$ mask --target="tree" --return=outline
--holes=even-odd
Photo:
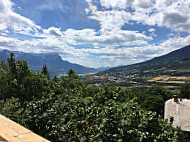
[[[17,65],[16,67],[16,61],[15,56],[13,52],[12,53],[11,51],[10,56],[7,60],[8,60],[8,65],[10,70],[12,74],[16,76],[16,69]]]
[[[31,71],[28,66],[28,64],[26,60],[20,60],[16,61],[17,66],[16,73],[17,74],[16,77],[18,78],[15,78],[19,81],[22,81],[23,77],[27,76]]]
[[[76,74],[71,68],[68,72],[68,76],[70,77]]]
[[[148,95],[150,96],[147,96],[142,104],[141,103],[142,108],[143,108],[149,111],[156,112],[158,114],[162,114],[163,116],[164,104],[165,103],[162,96],[152,95]]]
[[[148,111],[153,111],[154,113],[154,110],[157,114],[158,115],[162,115],[163,117],[164,111],[164,107],[165,101],[166,101],[171,98],[173,97],[172,93],[167,90],[164,88],[160,86],[152,85],[154,86],[149,87],[146,92],[146,96],[144,101],[143,101],[141,106],[145,109],[150,110]]]
[[[46,65],[47,64],[43,65],[42,71],[42,75],[43,74],[49,78],[49,74],[48,69]]]
[[[132,88],[128,88],[125,90],[125,94],[128,100],[130,100],[136,97],[136,101],[140,104],[144,101],[147,95],[146,90],[145,89],[141,89],[134,87]]]
[[[8,71],[8,67],[6,63],[6,60],[4,59],[1,60],[0,68],[6,71]]]
[[[53,79],[53,81],[57,82],[58,80],[57,76],[55,75]]]
[[[10,71],[6,71],[4,67],[0,67],[0,95],[7,95],[0,102],[0,113],[8,117],[21,124],[42,136],[47,138],[51,141],[61,142],[64,141],[112,141],[146,142],[159,141],[157,142],[179,141],[180,130],[172,127],[171,123],[168,123],[155,113],[160,113],[160,109],[162,108],[163,100],[167,98],[168,93],[161,88],[157,87],[152,87],[147,90],[145,95],[142,96],[145,109],[138,104],[135,98],[131,100],[130,97],[134,96],[140,98],[140,91],[135,91],[135,93],[127,92],[125,93],[120,87],[110,86],[112,87],[107,86],[103,88],[95,87],[84,87],[82,80],[75,74],[73,70],[69,71],[68,76],[64,76],[56,82],[51,79],[48,79],[44,74],[48,73],[46,65],[43,66],[43,74],[30,71],[26,61],[15,61],[13,57],[9,57],[9,67]],[[15,63],[16,68],[12,67],[14,63]],[[12,74],[14,68],[15,74]]]
[[[181,85],[180,94],[179,93],[178,97],[183,98],[185,98],[190,99],[190,84],[186,84],[188,83]]]
[[[146,92],[148,94],[146,95],[151,95],[162,96],[164,101],[166,101],[174,96],[173,95],[171,92],[164,88],[160,86],[154,85],[150,87],[149,87]]]
[[[22,99],[23,101],[24,103],[25,101],[26,100],[30,100],[37,97],[38,98],[42,97],[41,96],[49,91],[49,86],[47,78],[43,75],[39,73],[32,72],[29,68],[26,60],[16,60],[13,53],[11,53],[9,58],[8,59],[8,68],[4,59],[1,61],[0,70],[0,98],[3,99],[9,98],[13,97]]]

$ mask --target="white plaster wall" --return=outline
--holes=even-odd
[[[164,118],[170,120],[170,117],[174,117],[173,127],[174,125],[174,127],[178,126],[182,128],[180,129],[184,131],[189,131],[190,133],[190,100],[188,99],[182,99],[178,98],[178,102],[174,102],[174,99],[169,99],[171,100],[166,101],[165,106],[165,113]]]

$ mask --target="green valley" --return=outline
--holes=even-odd
[[[131,65],[113,68],[110,69],[102,72],[100,72],[94,75],[89,77],[91,80],[90,84],[91,83],[109,84],[113,85],[111,84],[127,87],[146,87],[150,86],[154,84],[161,85],[171,89],[174,89],[179,88],[180,85],[190,81],[190,46],[187,46],[182,48],[165,55],[158,57],[155,58],[151,60]]]

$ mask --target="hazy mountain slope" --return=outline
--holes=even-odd
[[[97,74],[98,75],[105,75],[109,76],[116,75],[122,75],[123,73],[123,76],[134,75],[134,74],[139,76],[143,75],[147,75],[162,74],[166,73],[166,74],[171,72],[171,70],[185,70],[190,69],[190,45],[189,45],[165,55],[158,57],[154,58],[151,60],[135,64],[126,66],[113,68]]]
[[[61,73],[67,73],[69,69],[73,69],[76,73],[83,73],[96,72],[96,69],[86,67],[76,64],[71,63],[67,61],[63,61],[60,56],[56,53],[43,53],[39,54],[33,53],[26,53],[22,52],[14,51],[16,59],[19,60],[27,60],[28,64],[33,71],[41,71],[43,65],[46,64],[51,75],[57,75]],[[3,59],[7,59],[9,56],[11,52],[12,51],[6,50],[0,50],[0,59],[5,58]]]

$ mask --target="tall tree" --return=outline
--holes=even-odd
[[[49,74],[48,69],[46,65],[47,64],[43,65],[42,72],[42,74],[46,75],[49,79]]]
[[[1,68],[6,71],[8,71],[8,67],[6,63],[5,59],[2,59],[1,61],[0,68]]]
[[[57,76],[55,75],[53,79],[53,81],[57,82],[58,80]]]
[[[8,65],[10,70],[13,75],[16,75],[16,61],[15,56],[13,52],[12,53],[11,51],[10,56],[7,60],[8,60]]]
[[[68,71],[68,76],[70,77],[76,73],[71,69]]]

